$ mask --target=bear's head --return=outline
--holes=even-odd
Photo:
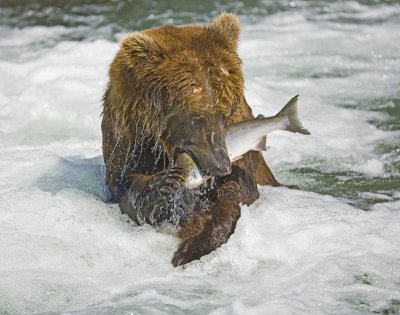
[[[239,103],[243,101],[243,77],[240,58],[237,53],[237,46],[240,29],[239,21],[234,14],[223,13],[207,26],[185,26],[177,27],[169,25],[129,34],[122,39],[120,53],[124,64],[126,83],[135,98],[133,115],[143,123],[145,130],[161,143],[169,159],[173,161],[180,152],[186,152],[191,156],[203,173],[212,176],[221,176],[231,173],[231,164],[225,144],[225,127]]]

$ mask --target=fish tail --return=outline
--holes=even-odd
[[[306,135],[310,135],[310,133],[302,124],[298,116],[297,104],[299,95],[296,95],[288,102],[276,116],[277,117],[282,117],[282,118],[285,122],[285,126],[284,130],[290,131],[291,132],[298,133]]]

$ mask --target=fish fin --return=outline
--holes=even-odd
[[[265,151],[267,150],[266,141],[266,136],[262,137],[255,147],[254,146],[253,150],[258,151]]]
[[[260,115],[257,115],[256,119],[257,117],[257,119],[264,118],[266,117],[262,114],[258,114]]]
[[[267,149],[266,143],[267,137],[265,136],[260,139],[260,141],[250,150],[257,151],[266,151]],[[231,162],[234,162],[243,158],[243,155],[240,156],[233,159],[231,157]]]
[[[302,124],[298,116],[297,104],[299,95],[296,95],[288,102],[276,116],[277,117],[282,117],[285,121],[285,126],[284,130],[290,131],[291,132],[298,133],[306,135],[310,135],[310,133]]]

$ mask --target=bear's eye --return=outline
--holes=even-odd
[[[221,67],[220,69],[222,73],[222,74],[227,75],[229,74],[229,71],[228,71],[224,68]]]
[[[164,53],[160,51],[157,53],[157,55],[160,59],[164,59],[165,57]]]
[[[220,69],[221,69],[222,74],[227,75],[231,75],[236,74],[236,71],[233,69],[226,70],[226,69],[221,67]]]

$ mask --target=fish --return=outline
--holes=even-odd
[[[266,135],[277,130],[282,130],[305,135],[310,135],[310,133],[302,124],[298,116],[298,111],[297,107],[299,95],[295,95],[275,116],[269,117],[261,117],[249,120],[239,122],[229,125],[226,129],[226,135],[225,140],[228,153],[231,162],[241,159],[243,155],[252,150],[257,151],[264,151],[267,149],[266,144]]]
[[[295,95],[275,116],[268,117],[260,116],[256,118],[235,123],[227,126],[226,129],[225,140],[228,153],[231,162],[239,160],[249,151],[263,151],[267,150],[266,141],[267,134],[277,130],[282,130],[295,133],[299,133],[305,135],[310,135],[310,133],[302,124],[298,116],[298,111],[297,107],[299,95]],[[186,171],[186,178],[183,184],[187,189],[193,189],[199,186],[207,180],[209,176],[202,175],[194,160],[188,154],[183,152],[176,159],[175,164]]]

